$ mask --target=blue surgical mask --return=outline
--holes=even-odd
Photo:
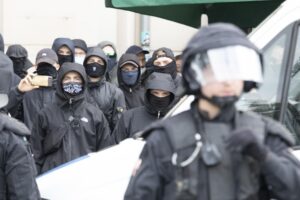
[[[63,86],[64,93],[65,92],[69,94],[74,96],[80,94],[82,92],[83,88],[82,83],[76,82],[67,82],[69,83],[64,83]]]
[[[138,78],[138,70],[134,70],[136,71],[121,71],[121,74],[123,82],[127,85],[131,86],[135,84]]]

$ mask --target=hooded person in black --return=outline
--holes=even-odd
[[[146,65],[146,54],[149,54],[149,51],[145,50],[139,46],[135,45],[133,45],[129,47],[128,48],[125,53],[133,54],[137,55],[140,62],[139,65],[140,63],[141,69],[141,74],[143,74],[146,70],[145,63]]]
[[[18,75],[20,78],[24,78],[25,77],[27,73],[27,69],[28,69],[33,66],[33,65],[28,58],[28,53],[26,49],[22,46],[18,44],[14,45],[9,46],[6,52],[6,55],[11,59],[13,63],[14,73]]]
[[[89,94],[88,97],[89,101],[95,105],[102,110],[106,117],[110,125],[111,130],[113,130],[116,124],[119,119],[121,114],[126,108],[125,100],[123,92],[118,88],[114,85],[110,83],[105,80],[105,75],[107,72],[107,58],[103,51],[98,47],[93,47],[88,50],[88,52],[84,61],[84,66],[89,80],[88,87]]]
[[[118,84],[117,77],[117,64],[118,60],[117,55],[117,51],[115,46],[112,42],[108,41],[101,41],[97,46],[101,48],[104,52],[107,57],[107,67],[106,79],[107,81],[116,85]]]
[[[21,79],[18,85],[12,88],[9,94],[10,100],[7,108],[10,114],[16,118],[23,121],[31,131],[33,124],[34,119],[37,117],[36,113],[38,113],[41,109],[54,100],[56,81],[57,71],[59,68],[58,62],[58,58],[55,52],[51,49],[46,48],[39,51],[36,57],[36,75],[49,76],[52,78],[52,85],[40,87],[32,84],[33,74],[28,74],[25,78]]]
[[[84,67],[81,64],[66,62],[61,67],[58,73],[57,82],[55,101],[43,109],[39,113],[32,131],[32,144],[34,156],[39,174],[43,173],[57,166],[89,153],[98,151],[111,145],[110,132],[109,126],[105,117],[101,110],[86,101],[85,94],[87,87],[87,79]]]
[[[58,62],[60,66],[65,62],[74,62],[75,50],[74,44],[72,40],[68,38],[56,38],[53,43],[52,48],[56,53],[58,57]]]
[[[182,73],[184,86],[187,94],[192,94],[195,98],[190,109],[155,124],[137,136],[148,139],[140,157],[139,165],[135,170],[126,192],[124,200],[156,200],[160,199],[169,200],[185,199],[194,200],[210,200],[214,199],[231,200],[253,200],[280,199],[299,200],[300,196],[299,186],[300,182],[300,162],[292,154],[289,149],[293,144],[294,140],[286,128],[274,120],[251,112],[237,111],[235,103],[243,92],[248,92],[259,87],[262,82],[263,66],[260,52],[241,29],[231,24],[215,23],[201,28],[189,42],[183,53],[183,68]],[[240,58],[248,58],[246,62]]]
[[[29,144],[26,139],[30,136],[30,132],[25,125],[1,112],[0,115],[0,199],[6,200],[19,199],[36,200],[40,199],[37,185],[35,180],[36,172],[34,161],[31,154]],[[3,66],[0,62],[0,110],[9,102],[8,93],[12,85],[13,69]],[[6,55],[0,52],[0,60],[9,59]]]
[[[56,84],[57,72],[59,69],[58,58],[55,52],[52,49],[46,48],[41,50],[37,53],[36,60],[36,64],[37,68],[36,73],[37,75],[48,76],[52,78],[52,84],[48,86],[41,86],[31,91],[26,92],[18,90],[19,93],[23,94],[24,122],[31,131],[34,121],[36,120],[37,114],[40,110],[53,102],[55,98]]]
[[[8,113],[15,118],[16,118],[22,121],[23,119],[23,110],[22,103],[19,101],[23,98],[17,98],[17,93],[15,92],[16,88],[21,80],[19,76],[14,73],[13,64],[11,60],[8,56],[1,52],[0,53],[0,64],[1,66],[10,70],[13,72],[12,76],[12,80],[11,89],[9,93],[9,101],[8,103],[3,110]]]
[[[74,62],[79,64],[83,65],[84,60],[87,52],[88,50],[88,49],[87,45],[85,41],[81,39],[74,39],[72,40],[74,44],[75,50]]]
[[[127,111],[123,113],[113,133],[116,143],[118,143],[123,140],[132,136],[139,131],[143,130],[146,127],[153,122],[160,119],[171,109],[174,104],[175,94],[175,84],[173,80],[169,74],[160,73],[154,72],[149,77],[146,83],[145,92],[145,105],[140,107],[135,108]]]
[[[144,105],[144,89],[141,85],[141,71],[138,58],[135,54],[123,54],[120,59],[118,63],[118,83],[119,87],[123,92],[125,97],[126,105],[127,110]]]
[[[146,72],[143,74],[142,79],[142,85],[146,81],[149,75],[154,72],[165,73],[170,74],[175,82],[176,88],[176,101],[178,101],[182,94],[182,80],[181,76],[177,74],[175,57],[172,50],[168,48],[164,47],[163,47],[154,51],[151,58],[147,61],[146,66]]]
[[[4,52],[4,45],[5,47],[3,37],[1,33],[0,34],[0,51],[3,52]]]

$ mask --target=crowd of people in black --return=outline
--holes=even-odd
[[[150,52],[136,45],[130,46],[118,60],[116,45],[107,41],[102,42],[95,46],[88,47],[85,41],[81,39],[57,38],[53,41],[52,47],[42,49],[37,53],[35,63],[29,60],[27,51],[23,46],[18,44],[9,46],[4,54],[4,43],[1,35],[1,50],[0,69],[10,72],[10,79],[3,83],[6,88],[4,92],[8,97],[8,101],[2,106],[3,118],[9,122],[14,118],[19,119],[12,122],[20,125],[8,125],[18,127],[11,131],[22,137],[27,142],[22,141],[24,148],[22,153],[27,155],[26,159],[11,164],[11,168],[20,167],[19,177],[13,176],[8,178],[10,173],[9,169],[4,169],[3,176],[7,180],[11,179],[11,183],[0,187],[0,191],[6,198],[11,199],[15,196],[19,199],[34,199],[38,195],[38,191],[29,195],[26,191],[31,191],[35,188],[34,177],[67,162],[91,152],[95,152],[118,143],[127,138],[132,137],[134,133],[140,131],[153,122],[162,118],[180,98],[180,94],[176,92],[181,83],[180,67],[175,64],[181,59],[175,56],[171,49],[165,48],[157,49],[146,62],[146,56]],[[14,186],[18,181],[20,177],[24,177],[24,184],[18,188]],[[5,73],[1,73],[0,79],[8,78]],[[24,131],[17,131],[23,127]],[[26,166],[28,169],[20,170]],[[32,184],[27,183],[30,180]],[[23,122],[26,126],[19,122]]]
[[[155,50],[147,61],[145,55],[150,53],[137,45],[130,46],[118,60],[116,48],[111,42],[104,41],[96,46],[88,47],[83,39],[56,38],[51,48],[40,49],[33,64],[29,61],[26,49],[20,45],[10,45],[4,55],[4,44],[1,36],[0,49],[0,199],[40,199],[35,177],[74,159],[119,143],[126,138],[137,137],[147,140],[131,177],[124,199],[133,200],[175,200],[269,200],[273,199],[300,200],[300,163],[290,152],[295,140],[285,127],[272,119],[255,113],[241,111],[237,109],[235,104],[242,94],[258,89],[263,81],[263,65],[261,52],[247,37],[243,31],[232,24],[218,23],[200,28],[187,45],[182,54],[175,57],[171,49],[164,47]],[[188,110],[166,119],[160,121],[172,107],[179,101],[183,94],[194,95],[194,100]]]

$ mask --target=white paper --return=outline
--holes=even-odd
[[[131,139],[128,139],[115,146],[107,149],[76,160],[75,161],[51,171],[51,172],[41,176],[36,179],[42,197],[47,199],[56,200],[68,199],[77,200],[90,200],[101,199],[122,200],[130,179],[133,169],[144,146],[145,142]]]

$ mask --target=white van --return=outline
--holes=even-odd
[[[249,35],[250,40],[256,44],[261,49],[264,56],[264,75],[265,79],[264,83],[259,90],[250,93],[242,97],[238,104],[241,109],[252,110],[272,117],[278,120],[287,126],[289,130],[293,133],[298,144],[300,144],[300,0],[287,0],[276,10]],[[42,197],[52,199],[108,199],[121,200],[128,184],[130,176],[131,169],[134,165],[133,160],[136,160],[144,144],[142,141],[135,141],[129,139],[116,146],[92,155],[73,161],[58,168],[42,176],[37,178],[37,180]],[[170,112],[167,116],[171,116],[188,109],[193,98],[194,97],[184,97]],[[295,155],[300,159],[300,151],[295,151]]]

